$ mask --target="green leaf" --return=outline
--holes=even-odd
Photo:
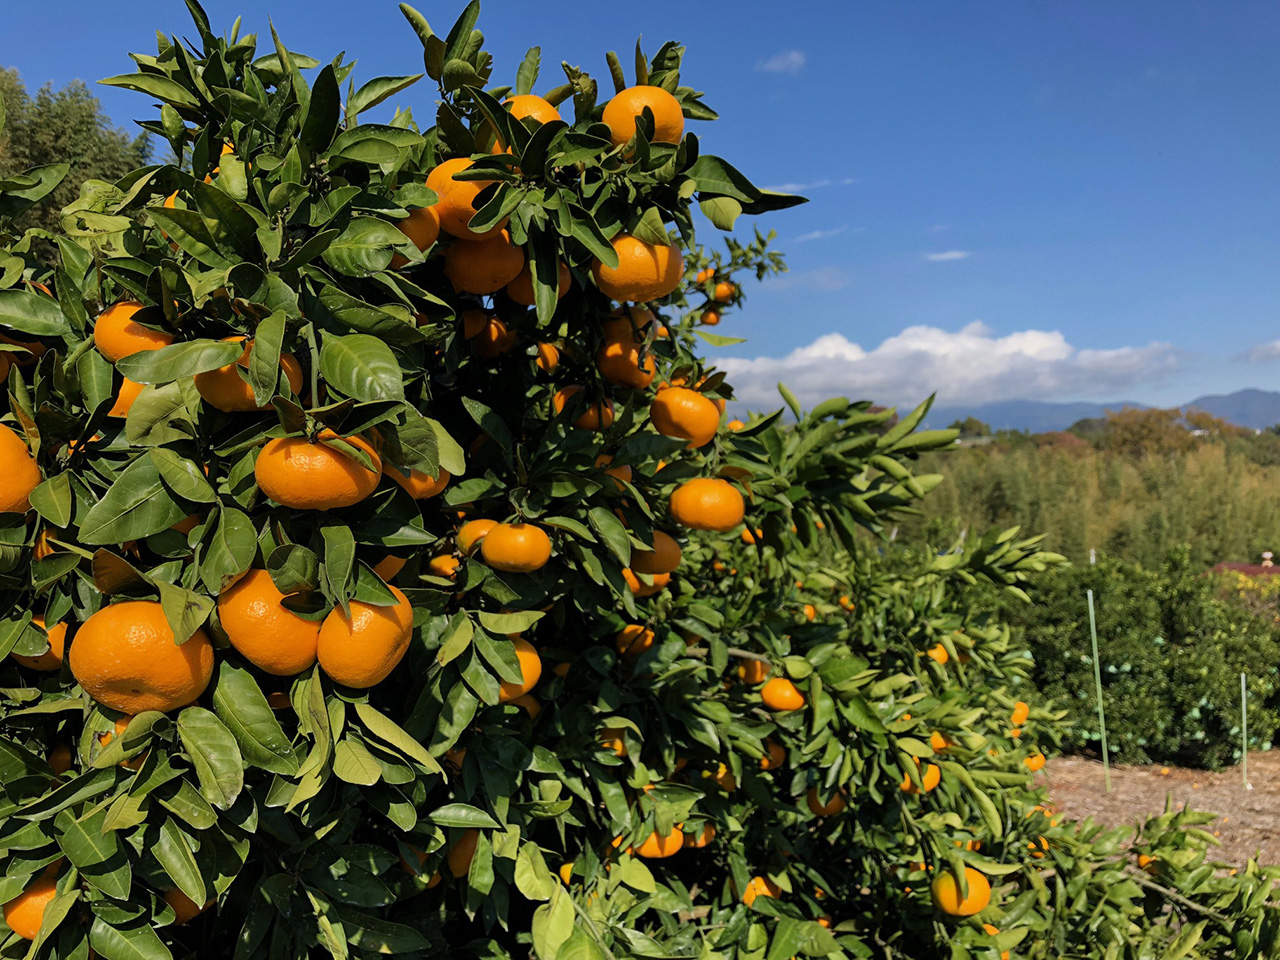
[[[350,99],[347,105],[347,117],[354,117],[367,110],[380,104],[390,97],[402,91],[418,81],[424,74],[396,77],[379,77],[371,80],[362,85]]]
[[[265,407],[276,393],[280,374],[280,359],[287,318],[285,310],[276,310],[259,322],[254,334],[253,346],[249,357],[248,380],[254,392],[255,403]]]
[[[405,235],[391,223],[375,217],[354,217],[341,233],[327,246],[322,255],[324,260],[337,271],[352,277],[368,277],[387,269],[398,246],[405,242]]]
[[[235,363],[243,351],[242,344],[207,340],[196,340],[172,344],[156,350],[140,351],[117,361],[116,366],[125,377],[140,383],[166,383],[214,370]]]
[[[72,331],[71,326],[63,314],[56,300],[25,290],[0,290],[0,325],[16,331],[41,337],[55,337],[69,335]]]
[[[204,904],[208,898],[206,885],[193,851],[181,829],[172,818],[166,817],[150,850],[177,888],[197,904]]]
[[[124,469],[100,501],[88,510],[81,524],[79,538],[84,544],[116,544],[153,535],[169,528],[187,515],[187,510],[174,500],[162,482],[154,461],[143,455]]]
[[[340,92],[333,65],[329,63],[318,73],[312,86],[310,100],[300,132],[301,140],[316,153],[323,152],[333,142],[340,116]]]
[[[42,518],[55,527],[64,528],[71,522],[74,506],[74,498],[70,482],[70,474],[60,472],[40,483],[29,495],[30,504]]]
[[[252,564],[258,548],[256,533],[249,516],[239,510],[224,507],[219,510],[218,522],[205,550],[200,566],[200,577],[209,595],[217,596],[236,581]]]
[[[747,342],[746,338],[737,338],[714,334],[699,329],[695,329],[695,334],[712,346],[729,346]]]
[[[540,611],[523,611],[511,613],[497,613],[482,611],[479,615],[480,624],[488,631],[498,635],[504,635],[521,633],[529,629],[539,620],[546,615]]]
[[[89,883],[110,897],[121,900],[128,900],[132,881],[132,870],[117,833],[103,829],[108,811],[103,808],[80,819],[69,821],[58,839],[58,844],[68,859],[84,876]]]
[[[178,716],[177,727],[181,741],[196,771],[202,794],[213,806],[223,810],[228,809],[239,795],[243,787],[243,760],[233,735],[214,713],[201,707],[191,706],[182,710]]]
[[[316,553],[308,548],[297,544],[282,544],[274,549],[267,559],[266,567],[277,590],[286,595],[298,593],[309,593],[319,589],[319,559]]]
[[[626,567],[631,561],[631,541],[626,529],[621,520],[608,508],[602,506],[592,507],[588,514],[589,523],[617,559]]]
[[[436,809],[428,815],[428,819],[440,826],[445,827],[490,829],[499,829],[501,825],[488,814],[476,807],[463,803],[450,803]]]
[[[541,58],[541,49],[538,45],[528,50],[517,72],[517,78],[514,92],[518,95],[523,95],[531,93],[538,77]]]
[[[699,202],[699,207],[717,229],[728,231],[733,229],[737,219],[744,212],[741,203],[732,197],[709,197]]]
[[[148,454],[154,463],[161,478],[175,494],[187,500],[199,503],[214,503],[217,499],[217,494],[200,466],[169,448],[158,447],[150,450]]]
[[[368,704],[363,702],[358,702],[354,705],[358,717],[368,735],[390,746],[407,758],[420,764],[432,773],[444,774],[437,762],[420,742],[415,739],[391,720]]]
[[[687,174],[697,182],[698,192],[730,197],[740,201],[750,202],[761,198],[761,191],[731,165],[722,159],[711,155],[704,154],[699,156]]]
[[[320,361],[321,374],[329,385],[345,396],[366,402],[379,400],[404,401],[404,387],[403,374],[390,347],[375,337],[365,334],[352,334],[338,337],[330,336],[325,338]]]
[[[285,776],[294,776],[298,771],[298,763],[289,741],[256,681],[248,671],[223,660],[219,663],[213,696],[214,711],[235,738],[246,763]]]
[[[557,960],[560,949],[570,938],[574,932],[575,912],[570,895],[558,884],[552,891],[550,902],[537,908],[534,914],[531,931],[534,949],[539,960]]]
[[[514,876],[516,886],[527,899],[542,901],[549,900],[558,882],[547,867],[540,848],[534,842],[524,841],[520,846],[515,865]]]
[[[101,917],[95,916],[89,931],[90,946],[105,960],[173,960],[172,955],[145,918],[126,925],[113,926],[106,923]]]
[[[198,105],[198,101],[194,95],[179,83],[162,75],[137,73],[116,76],[97,81],[103,85],[116,86],[147,94],[176,107],[194,107]]]
[[[347,738],[338,742],[335,748],[333,767],[335,775],[345,782],[365,786],[370,786],[378,782],[382,775],[382,767],[361,742]]]
[[[215,602],[210,598],[165,581],[158,579],[154,581],[159,592],[161,605],[167,621],[173,631],[176,642],[180,645],[192,637],[197,630],[201,628],[214,608]]]

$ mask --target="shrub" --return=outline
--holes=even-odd
[[[1087,589],[1094,591],[1109,746],[1113,759],[1127,763],[1162,762],[1217,768],[1240,759],[1240,672],[1246,673],[1250,700],[1249,729],[1251,749],[1268,749],[1280,723],[1277,665],[1280,661],[1280,634],[1273,619],[1259,617],[1221,593],[1218,580],[1194,568],[1185,549],[1175,551],[1156,569],[1104,555],[1093,565],[1084,564],[1049,572],[1035,586],[1037,602],[1029,606],[1004,605],[1003,610],[1035,658],[1032,678],[1041,694],[1066,708],[1070,723],[1063,732],[1066,748],[1097,753],[1100,747],[1086,596]]]

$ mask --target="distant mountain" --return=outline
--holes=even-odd
[[[1075,402],[1050,402],[1026,400],[1012,400],[970,406],[936,407],[931,409],[926,419],[928,427],[934,429],[944,428],[956,421],[972,416],[998,430],[1028,431],[1036,433],[1065,430],[1080,419],[1104,417],[1107,410],[1116,410],[1132,407],[1141,408],[1145,406],[1129,401],[1120,401],[1113,403]]]
[[[1066,429],[1081,419],[1104,417],[1107,411],[1129,408],[1145,409],[1146,405],[1128,401],[1102,403],[1088,402],[1050,402],[1027,400],[1015,400],[983,404],[935,407],[926,418],[927,427],[943,428],[956,421],[972,416],[988,424],[995,430],[1013,430],[1037,433]],[[1249,388],[1226,395],[1203,396],[1182,405],[1186,408],[1194,408],[1239,426],[1255,429],[1264,429],[1280,422],[1280,392]]]
[[[1268,391],[1250,388],[1234,392],[1228,395],[1208,395],[1193,400],[1187,406],[1206,412],[1218,418],[1240,426],[1256,429],[1264,429],[1280,423],[1280,392]]]

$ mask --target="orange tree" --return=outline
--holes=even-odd
[[[636,55],[634,85],[610,54],[615,96],[567,64],[565,84],[535,96],[540,53],[530,50],[510,87],[494,86],[473,3],[443,38],[405,5],[441,99],[427,130],[405,110],[383,125],[358,118],[421,77],[378,77],[357,87],[341,59],[322,66],[276,42],[260,57],[253,37],[216,37],[192,0],[199,46],[166,39],[117,83],[160,101],[155,131],[185,161],[87,185],[63,214],[57,266],[43,268],[7,224],[57,186],[60,166],[0,182],[0,321],[10,416],[0,428],[0,714],[1,955],[68,958],[466,956],[560,959],[647,956],[1050,956],[1244,955],[1275,944],[1267,872],[1217,876],[1189,814],[1171,814],[1132,837],[1056,822],[1028,781],[1057,715],[1015,700],[1024,657],[963,589],[979,577],[1017,590],[1028,572],[1056,560],[1011,535],[891,570],[865,544],[938,481],[912,472],[916,453],[950,443],[949,432],[917,433],[924,407],[899,422],[844,400],[721,426],[729,385],[696,351],[708,310],[728,310],[743,296],[734,273],[780,269],[764,238],[708,256],[693,240],[693,203],[718,227],[799,201],[758,189],[685,128],[715,115],[679,79],[681,46]]]

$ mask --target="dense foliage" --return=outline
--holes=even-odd
[[[101,110],[100,104],[82,81],[73,81],[58,91],[45,84],[31,97],[15,70],[0,67],[0,99],[4,102],[8,117],[0,137],[0,178],[13,177],[35,167],[66,164],[66,176],[49,195],[20,214],[15,222],[18,227],[58,231],[60,210],[78,196],[80,184],[89,179],[115,181],[148,161],[151,147],[146,133],[131,137],[125,131],[115,128]],[[46,258],[52,257],[53,246],[43,242],[39,249]]]
[[[791,957],[1213,957],[1273,953],[1280,941],[1271,890],[1280,871],[1216,871],[1197,814],[1173,811],[1133,832],[1062,822],[1030,783],[1055,738],[1055,711],[1019,699],[1031,659],[972,586],[980,581],[1014,595],[1059,558],[1012,530],[901,564],[866,549],[941,480],[918,469],[918,454],[951,444],[953,432],[918,432],[925,407],[902,417],[837,398],[783,422],[782,411],[722,427],[717,403],[733,391],[694,348],[723,341],[699,328],[742,296],[731,275],[781,267],[763,237],[709,256],[693,239],[693,203],[718,227],[798,201],[760,190],[683,128],[715,116],[678,78],[683,47],[636,54],[636,88],[610,55],[616,95],[603,105],[595,82],[577,68],[518,120],[540,72],[534,47],[509,87],[493,87],[474,2],[444,38],[405,5],[441,99],[429,128],[402,111],[388,125],[359,124],[360,114],[420,79],[382,76],[357,87],[341,60],[322,66],[282,45],[259,57],[253,37],[217,37],[193,0],[198,47],[167,38],[115,82],[162,102],[154,128],[188,164],[141,168],[113,182],[90,181],[64,213],[56,267],[42,266],[11,219],[54,190],[61,171],[44,168],[0,184],[0,317],[10,361],[0,521],[0,899],[9,928],[0,955],[80,959],[438,957],[620,960],[631,956],[782,960]]]
[[[945,468],[935,453],[926,461],[929,469],[945,470],[946,480],[923,507],[923,517],[904,526],[907,535],[945,539],[961,531],[1016,525],[1046,533],[1046,545],[1080,563],[1088,560],[1090,549],[1157,567],[1171,549],[1190,543],[1193,562],[1203,569],[1222,561],[1254,562],[1263,550],[1280,550],[1280,517],[1274,509],[1274,491],[1280,480],[1280,436],[1268,430],[1255,436],[1213,421],[1199,423],[1205,434],[1190,433],[1177,411],[1131,411],[1097,424],[1097,429],[1029,436],[1003,433],[991,441],[965,444],[945,456]]]
[[[1095,565],[1077,564],[1038,579],[1034,588],[1036,604],[1002,604],[1005,615],[1035,660],[1032,678],[1040,694],[1065,708],[1070,722],[1062,731],[1065,747],[1099,753],[1100,744],[1086,594],[1094,592],[1109,746],[1113,759],[1125,762],[1162,762],[1214,768],[1239,761],[1241,745],[1239,673],[1246,672],[1250,702],[1249,731],[1250,749],[1269,748],[1280,723],[1280,633],[1274,616],[1258,615],[1255,605],[1263,600],[1232,575],[1230,588],[1189,561],[1189,549],[1173,550],[1162,565],[1152,568],[1102,554]]]

